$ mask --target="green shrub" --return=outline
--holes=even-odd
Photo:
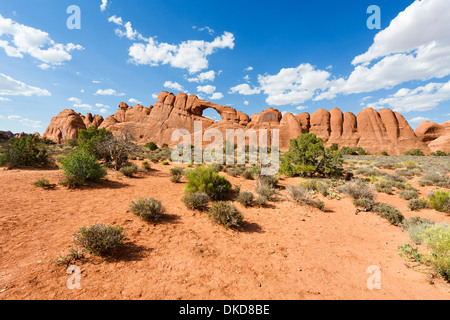
[[[142,164],[143,169],[147,171],[151,170],[151,166],[149,162],[147,161],[143,161]]]
[[[343,172],[343,158],[341,153],[339,152],[324,148],[322,139],[311,133],[301,135],[295,139],[290,139],[290,149],[281,156],[280,167],[280,171],[287,176],[312,176],[316,174],[327,176],[340,176]]]
[[[145,143],[145,147],[149,149],[150,151],[154,151],[158,149],[158,147],[154,142],[150,142],[146,144]]]
[[[226,178],[221,176],[216,172],[210,168],[201,166],[189,171],[186,175],[188,182],[185,187],[185,192],[188,193],[203,192],[207,194],[211,200],[222,200],[230,192],[231,188],[231,184]]]
[[[360,198],[358,199],[353,199],[353,203],[356,208],[362,207],[365,211],[372,211],[375,205],[374,201],[369,199],[364,198]]]
[[[242,205],[246,207],[248,207],[252,205],[253,203],[254,197],[253,193],[244,191],[245,192],[240,192],[239,195],[236,200]]]
[[[100,181],[106,174],[106,170],[96,160],[95,156],[89,153],[84,149],[78,149],[68,154],[61,162],[61,167],[66,177],[62,184],[71,187],[77,187],[83,185],[87,181]]]
[[[268,200],[265,196],[259,195],[258,196],[255,201],[255,202],[259,207],[263,207],[267,205]]]
[[[393,191],[392,186],[393,186],[392,182],[391,182],[387,180],[380,180],[379,182],[375,183],[375,187],[377,191],[378,192],[385,193],[391,195],[393,194]]]
[[[257,167],[254,167],[250,168],[249,168],[243,171],[241,175],[244,179],[250,180],[254,180],[255,179],[256,171],[254,168],[256,168]]]
[[[373,207],[373,211],[377,213],[377,214],[386,219],[392,224],[398,226],[403,222],[404,218],[404,217],[400,211],[394,207],[388,204],[384,203],[380,203],[378,204],[377,204]]]
[[[404,199],[407,200],[415,199],[419,198],[419,193],[417,191],[413,190],[403,190],[399,192],[399,196]]]
[[[119,172],[123,174],[123,175],[127,177],[131,177],[138,172],[138,168],[136,165],[132,164],[124,166],[123,167],[119,169]]]
[[[447,191],[439,190],[429,195],[429,200],[431,207],[438,211],[448,213],[450,213],[450,191]]]
[[[438,273],[441,276],[448,281],[450,280],[450,225],[446,224],[440,224],[436,225],[433,225],[426,228],[425,229],[420,236],[423,241],[432,251],[429,255],[430,261],[434,268]]]
[[[230,202],[224,201],[214,202],[209,211],[209,215],[212,220],[228,228],[235,228],[239,227],[243,221],[243,217],[239,210]]]
[[[407,206],[410,210],[414,211],[418,211],[422,209],[425,209],[430,208],[430,205],[427,199],[419,198],[413,198],[408,201]]]
[[[416,247],[414,247],[409,244],[406,244],[398,247],[400,256],[407,259],[411,259],[417,262],[422,262],[424,259],[422,255],[421,253],[420,255],[418,248]]]
[[[440,173],[436,172],[437,173],[431,173],[426,175],[419,180],[419,184],[422,186],[433,186],[446,187],[450,187],[450,177]]]
[[[42,178],[33,183],[34,186],[46,189],[50,189],[55,187],[55,185],[50,183],[50,181],[48,179]]]
[[[173,176],[177,175],[182,176],[184,173],[184,169],[180,167],[177,166],[170,169],[170,171],[171,175]]]
[[[32,167],[49,164],[49,158],[45,144],[41,143],[40,139],[33,135],[27,137],[17,138],[11,138],[0,155],[0,166],[5,166],[9,168],[14,168],[20,166],[25,166]]]
[[[147,221],[153,221],[155,222],[164,214],[165,210],[160,201],[153,198],[147,198],[139,197],[136,202],[131,202],[130,207],[129,205],[129,210],[137,216]]]
[[[338,191],[339,191],[347,195],[352,197],[354,199],[364,199],[375,200],[375,194],[372,188],[361,180],[358,179],[354,181],[356,182],[350,183],[346,183],[344,186],[338,187]]]
[[[424,230],[430,226],[435,224],[435,222],[428,219],[415,216],[404,220],[400,225],[401,229],[407,232],[411,240],[415,243],[422,243],[423,239],[419,236],[423,233]]]
[[[430,153],[430,156],[449,156],[450,154],[446,153],[447,152],[441,151],[440,150],[435,152]]]
[[[385,151],[384,151],[380,154],[384,156],[389,156],[389,154]]]
[[[164,165],[169,165],[169,162],[167,160],[163,160],[161,163]]]
[[[403,155],[410,156],[425,156],[425,154],[420,149],[416,149],[414,150],[408,151]]]
[[[210,168],[216,172],[217,172],[217,173],[222,171],[224,170],[224,166],[222,164],[216,163],[214,163],[210,165]]]
[[[96,224],[88,228],[83,227],[74,235],[74,239],[75,243],[83,248],[91,254],[95,255],[104,256],[109,254],[121,244],[126,239],[126,235],[123,231],[123,228],[119,226],[109,226],[101,224]]]
[[[194,193],[186,194],[182,199],[182,200],[188,209],[195,210],[205,210],[210,200],[207,194],[205,193],[200,192],[196,192]]]

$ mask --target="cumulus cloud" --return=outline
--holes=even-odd
[[[107,6],[108,0],[102,0],[102,2],[100,6],[101,11],[105,11]]]
[[[51,94],[48,90],[30,86],[20,81],[16,80],[11,77],[4,74],[0,73],[0,96],[51,96]]]
[[[3,48],[6,54],[11,57],[22,58],[26,55],[28,55],[44,63],[38,66],[42,69],[47,68],[53,65],[59,65],[72,59],[70,52],[74,50],[83,50],[84,48],[80,45],[76,45],[72,43],[66,44],[57,43],[51,39],[48,33],[16,22],[10,19],[5,18],[0,15],[0,48]]]
[[[198,92],[202,92],[207,94],[211,94],[215,92],[216,88],[216,87],[211,85],[207,85],[205,86],[198,86],[197,89]]]
[[[435,108],[442,102],[450,99],[450,81],[443,83],[432,83],[412,89],[403,88],[399,90],[394,94],[373,103],[368,103],[367,106],[377,109],[385,107],[391,108],[395,111],[401,113],[407,113],[413,111],[429,111]]]
[[[67,99],[69,100],[67,101],[75,103],[76,104],[81,104],[82,100],[78,98],[74,97],[71,97]]]
[[[251,95],[258,94],[262,91],[258,88],[254,88],[252,89],[249,84],[241,84],[234,87],[230,88],[230,92],[231,94],[238,93],[242,95]]]
[[[212,94],[209,99],[214,100],[219,100],[223,98],[225,96],[220,92],[216,92]]]
[[[142,104],[142,102],[137,100],[138,99],[131,98],[127,101],[133,104]]]
[[[11,115],[6,118],[6,119],[11,120],[18,120],[22,125],[29,126],[35,128],[41,128],[42,126],[42,122],[37,120],[31,120],[18,115]],[[0,117],[1,118],[5,119],[5,117]]]
[[[208,81],[214,81],[216,76],[216,72],[212,70],[198,74],[198,76],[186,79],[190,82],[194,82],[201,83]]]
[[[95,94],[97,95],[114,96],[125,96],[125,94],[124,93],[120,93],[113,89],[107,89],[103,90],[99,89]]]
[[[203,27],[201,27],[193,26],[194,31],[195,30],[202,31],[206,31],[211,35],[212,35],[216,32],[211,28],[207,26]]]
[[[164,87],[170,89],[181,92],[185,90],[184,89],[179,83],[170,81],[166,81],[164,84]]]
[[[419,116],[420,117],[416,117],[408,121],[410,123],[421,123],[425,121],[430,121],[430,119],[428,118],[423,117]]]

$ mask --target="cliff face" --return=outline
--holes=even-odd
[[[342,113],[337,107],[329,111],[321,109],[311,114],[305,113],[295,116],[289,112],[283,115],[279,111],[273,108],[265,110],[260,113],[249,116],[228,106],[223,106],[202,100],[195,96],[182,93],[176,95],[164,91],[159,94],[155,105],[147,108],[141,105],[131,106],[121,103],[117,112],[105,119],[89,114],[85,117],[71,110],[64,110],[52,120],[43,137],[60,143],[67,139],[75,138],[79,129],[86,129],[92,125],[104,128],[115,133],[125,130],[131,131],[137,142],[142,144],[152,141],[158,144],[176,145],[180,141],[171,141],[172,133],[177,129],[184,129],[194,135],[194,121],[202,121],[202,131],[209,129],[216,129],[220,131],[225,139],[227,129],[257,130],[264,129],[279,129],[280,149],[285,150],[289,148],[289,140],[294,138],[301,134],[311,132],[322,138],[326,146],[336,143],[340,146],[356,147],[360,146],[370,153],[380,153],[385,150],[390,154],[402,154],[407,151],[419,148],[428,154],[431,150],[430,140],[440,145],[444,144],[449,140],[437,141],[443,132],[449,132],[440,128],[435,130],[426,130],[422,133],[414,132],[403,116],[388,109],[384,109],[378,112],[371,108],[367,108],[355,115],[349,112]],[[204,110],[210,108],[216,110],[221,117],[222,121],[216,121],[202,116]]]
[[[426,144],[427,144],[431,151],[443,151],[449,153],[450,151],[450,121],[440,124],[425,121],[420,124],[417,128],[415,132],[417,137]]]

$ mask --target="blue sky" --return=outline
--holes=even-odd
[[[18,132],[44,132],[52,117],[66,107],[85,114],[89,112],[106,117],[116,112],[119,103],[152,105],[156,102],[155,95],[164,90],[176,93],[182,91],[222,105],[227,105],[251,115],[271,107],[294,114],[338,107],[342,110],[357,113],[367,106],[377,109],[390,108],[403,114],[414,129],[423,119],[441,123],[450,120],[450,1],[446,0],[274,1],[132,0],[58,0],[0,1],[0,130]],[[366,9],[372,4],[380,7],[381,29],[368,29],[367,21],[371,15]],[[69,29],[67,7],[77,5],[80,9],[80,29]],[[203,115],[220,119],[215,111],[207,109]]]

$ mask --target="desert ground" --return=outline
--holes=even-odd
[[[44,177],[55,183],[63,179],[63,173],[57,168],[41,169],[0,169],[0,299],[62,299],[150,299],[154,300],[229,299],[269,300],[334,299],[450,299],[450,284],[438,276],[431,268],[407,261],[399,256],[399,246],[410,242],[408,234],[373,212],[356,212],[350,198],[330,199],[318,195],[325,203],[326,211],[306,206],[302,206],[288,200],[285,187],[299,183],[303,178],[287,178],[279,180],[278,193],[267,207],[245,207],[235,204],[245,217],[244,224],[240,230],[227,229],[213,222],[202,212],[188,210],[182,201],[185,178],[178,183],[171,183],[169,169],[175,165],[152,164],[152,170],[130,178],[109,170],[106,182],[90,184],[79,189],[71,189],[58,185],[52,191],[34,187],[33,182]],[[57,257],[72,247],[74,233],[84,226],[90,226],[96,223],[123,226],[128,239],[113,258],[89,256],[73,263],[81,269],[81,289],[68,289],[67,282],[70,276],[66,271],[67,266],[54,263]],[[151,197],[161,200],[167,214],[157,223],[145,222],[128,211],[129,203],[139,197]],[[395,206],[407,217],[418,216],[441,222],[450,223],[450,216],[432,209],[413,212],[406,205],[407,201],[394,194],[377,193],[377,200]],[[381,289],[368,289],[367,280],[371,275],[367,271],[370,266],[378,266],[381,271]],[[221,172],[232,184],[241,184],[241,190],[255,192],[255,182]],[[436,187],[420,187],[414,177],[408,181],[420,191],[420,196],[424,197]]]

